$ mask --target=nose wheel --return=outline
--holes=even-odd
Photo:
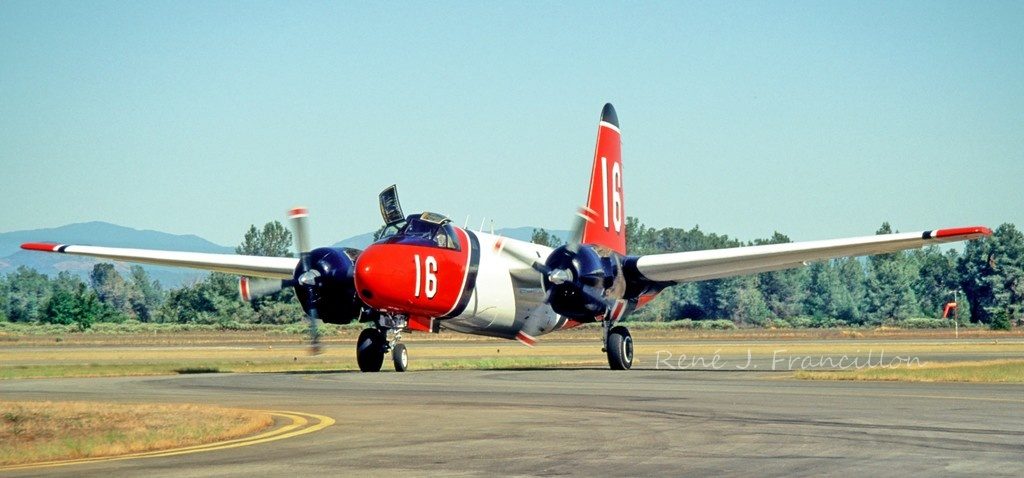
[[[405,372],[408,368],[409,362],[408,353],[405,345],[399,342],[401,338],[401,331],[407,323],[405,318],[382,315],[377,319],[377,326],[365,329],[360,333],[356,346],[357,363],[361,372],[379,372],[383,365],[385,354],[391,353],[394,367],[396,372]]]
[[[408,366],[408,353],[404,344],[399,343],[391,350],[395,370],[398,372],[403,372],[407,370]]]
[[[365,372],[379,372],[382,368],[387,341],[386,334],[376,328],[369,328],[362,331],[357,341],[356,350],[357,361],[360,371]]]

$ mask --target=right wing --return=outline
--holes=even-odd
[[[81,245],[67,245],[51,243],[28,243],[20,245],[22,249],[36,251],[60,253],[96,257],[114,260],[158,265],[173,266],[207,270],[252,277],[260,277],[278,279],[292,279],[299,259],[292,258],[187,252],[87,246]]]
[[[929,244],[969,240],[991,235],[991,230],[984,226],[967,227],[917,232],[879,235],[842,239],[788,243],[640,256],[635,261],[635,267],[643,277],[656,282],[688,282],[714,279],[800,267],[808,262],[843,257],[889,253],[906,249],[919,248]]]

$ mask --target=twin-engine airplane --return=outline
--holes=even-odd
[[[358,337],[356,357],[362,372],[380,372],[386,354],[391,353],[396,371],[405,371],[409,363],[406,348],[400,341],[402,331],[438,332],[442,328],[464,333],[514,339],[532,346],[540,335],[593,322],[602,323],[604,349],[611,369],[629,369],[634,359],[631,333],[617,322],[672,284],[795,268],[813,261],[839,257],[887,253],[931,244],[974,239],[992,234],[988,228],[977,226],[841,239],[638,256],[627,255],[619,121],[611,103],[602,110],[586,208],[582,208],[568,244],[553,248],[457,227],[445,216],[429,212],[404,216],[394,185],[380,194],[380,208],[385,224],[383,237],[362,251],[344,248],[310,248],[306,231],[307,210],[299,207],[290,211],[299,258],[266,257],[36,243],[22,244],[23,249],[90,256],[123,261],[197,268],[240,275],[240,294],[248,300],[292,286],[310,320],[315,348],[317,321],[343,324],[358,320],[370,324]]]

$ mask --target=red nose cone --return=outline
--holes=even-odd
[[[362,252],[356,261],[354,279],[356,290],[361,300],[371,308],[408,316],[441,317],[453,312],[462,294],[467,274],[465,263],[469,256],[467,247],[462,252],[430,245],[385,243],[372,245]]]
[[[405,310],[411,303],[412,295],[403,288],[407,280],[404,268],[400,267],[399,258],[393,254],[388,254],[390,248],[380,245],[371,245],[360,254],[356,262],[354,278],[357,293],[363,302],[372,308],[396,311]]]

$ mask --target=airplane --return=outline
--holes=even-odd
[[[310,322],[313,351],[319,350],[317,323],[347,324],[356,320],[370,324],[358,336],[355,355],[362,372],[379,372],[388,353],[397,372],[408,370],[408,352],[401,340],[403,331],[434,333],[444,330],[516,340],[531,347],[545,334],[593,322],[601,323],[603,350],[611,370],[626,370],[633,365],[633,339],[622,319],[674,284],[796,268],[817,260],[886,253],[933,244],[976,239],[991,235],[989,227],[973,226],[850,238],[635,256],[627,254],[620,128],[615,108],[606,103],[601,114],[586,206],[580,209],[566,245],[554,248],[455,226],[448,217],[430,211],[405,216],[394,185],[384,190],[378,198],[384,225],[380,239],[363,250],[327,247],[311,248],[307,233],[308,209],[295,207],[290,213],[299,258],[271,257],[102,247],[48,243],[23,243],[25,250],[81,255],[121,261],[194,268],[239,275],[240,296],[248,301],[292,286]]]

